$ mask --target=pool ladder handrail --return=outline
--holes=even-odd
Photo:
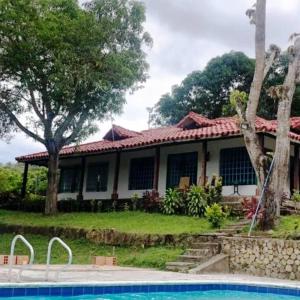
[[[15,247],[17,240],[21,240],[29,250],[30,252],[30,257],[29,261],[27,265],[23,265],[19,267],[19,271],[17,275],[17,281],[19,281],[21,277],[21,274],[24,269],[28,269],[32,266],[34,259],[34,250],[31,244],[26,240],[24,236],[20,235],[16,235],[13,239],[11,243],[10,253],[9,258],[9,265],[8,278],[10,282],[12,279],[13,259]]]
[[[54,242],[58,242],[64,248],[65,248],[68,254],[69,258],[67,263],[63,268],[56,270],[55,281],[59,280],[58,279],[59,273],[70,266],[72,264],[73,254],[72,256],[72,251],[70,248],[64,241],[57,237],[54,237],[49,241],[47,255],[46,270],[45,274],[46,280],[47,282],[49,279],[49,275],[51,258],[52,246]]]

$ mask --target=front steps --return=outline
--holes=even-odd
[[[178,261],[166,263],[166,270],[171,271],[186,273],[200,265],[206,261],[210,258],[219,253],[220,253],[220,244],[216,242],[199,242],[191,245],[191,248],[186,250],[186,252],[178,257]]]
[[[188,273],[193,274],[213,273],[229,273],[229,256],[224,254],[217,254],[209,259],[209,260],[196,267],[189,270]]]
[[[251,222],[251,220],[247,220],[243,219],[238,222],[239,223],[231,224],[222,229],[221,229],[217,231],[221,234],[232,235],[243,233],[247,225],[248,226],[249,226]]]
[[[221,245],[217,239],[213,240],[209,240],[204,237],[197,242],[193,243],[190,248],[186,250],[184,254],[178,257],[177,261],[171,262],[166,263],[166,270],[171,271],[186,273],[190,272],[199,274],[202,272],[220,272],[217,270],[222,270],[226,273],[228,269],[228,257],[220,254],[221,250]],[[250,224],[250,221],[242,219],[237,223],[229,225],[225,228],[219,230],[218,235],[222,235],[231,236],[242,233],[246,226]]]

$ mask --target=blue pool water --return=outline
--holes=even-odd
[[[199,292],[195,291],[189,292],[171,292],[149,293],[134,293],[114,294],[92,295],[85,295],[70,297],[41,297],[37,296],[33,297],[17,297],[13,299],[20,300],[86,300],[151,300],[196,300],[196,299],[203,300],[299,300],[299,297],[295,296],[272,294],[264,294],[253,292],[227,291],[211,290],[213,291],[205,291]],[[0,298],[3,300],[10,300],[13,298]]]
[[[145,299],[152,300],[192,300],[196,299],[203,300],[278,300],[300,300],[300,289],[271,286],[260,286],[243,284],[223,283],[188,283],[184,284],[176,283],[170,284],[147,284],[137,285],[133,284],[123,285],[99,285],[93,286],[89,285],[75,286],[60,286],[56,285],[50,286],[37,286],[33,287],[20,285],[12,286],[0,287],[0,300],[61,300],[65,299],[70,300],[141,300]]]

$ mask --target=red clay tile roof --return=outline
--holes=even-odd
[[[131,135],[130,137],[115,141],[103,140],[96,142],[88,143],[77,146],[72,146],[63,148],[60,153],[61,156],[69,156],[75,154],[101,153],[106,152],[110,152],[123,149],[146,147],[152,145],[166,143],[171,143],[175,141],[182,141],[197,140],[235,136],[239,136],[241,135],[238,123],[238,119],[235,117],[228,117],[213,119],[209,119],[191,112],[188,116],[192,118],[196,122],[203,125],[199,128],[195,129],[185,130],[177,125],[173,126],[157,128],[142,131],[138,133],[118,126],[114,125],[114,129],[122,136]],[[277,122],[274,120],[269,121],[257,116],[256,125],[257,132],[263,132],[276,135]],[[18,157],[15,159],[20,162],[47,159],[48,154],[47,152],[41,152]],[[291,130],[300,128],[300,118],[291,118]],[[300,142],[300,135],[295,132],[291,131],[289,135],[292,141]]]
[[[183,128],[186,123],[192,121],[194,121],[199,127],[203,127],[212,126],[214,125],[214,120],[211,120],[199,114],[192,112],[191,112],[181,120],[176,126],[179,127]]]
[[[108,140],[112,141],[113,140],[112,137],[114,135],[118,137],[118,139],[123,139],[133,137],[140,135],[140,133],[135,131],[129,130],[120,126],[116,125],[113,124],[111,129],[107,132],[103,138],[104,140]]]

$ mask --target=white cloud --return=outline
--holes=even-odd
[[[145,83],[144,88],[127,97],[127,103],[124,108],[124,113],[120,116],[115,117],[114,123],[133,130],[147,129],[148,114],[145,107],[153,106],[159,99],[161,95],[170,91],[172,85],[177,84],[190,72],[197,69],[202,69],[211,58],[232,50],[244,51],[248,55],[253,56],[254,26],[250,25],[245,13],[246,9],[252,6],[254,1],[248,0],[145,0],[147,11],[147,19],[146,28],[152,36],[154,41],[153,48],[148,51],[148,61],[150,65],[150,79]],[[288,38],[291,33],[300,31],[300,0],[269,0],[267,7],[267,44],[276,43],[284,50],[288,45]],[[45,149],[42,145],[34,142],[30,139],[26,139],[23,134],[18,134],[10,143],[0,142],[0,162],[13,161],[14,157]],[[111,122],[107,121],[100,124],[100,132],[89,138],[88,142],[98,140],[110,129]]]

